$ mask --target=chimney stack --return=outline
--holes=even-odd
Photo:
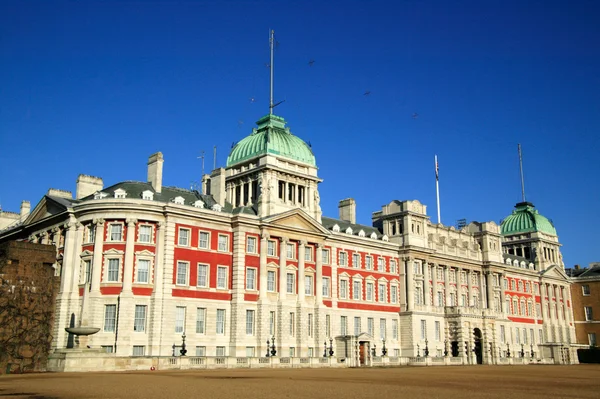
[[[77,177],[76,186],[76,199],[80,199],[88,196],[102,190],[103,188],[103,182],[102,178],[81,174]]]
[[[163,160],[163,155],[161,152],[157,152],[149,157],[148,164],[148,181],[152,186],[156,193],[161,193],[162,187],[162,177],[164,158]]]
[[[216,202],[222,206],[224,206],[226,197],[225,180],[225,168],[217,168],[211,172],[210,179],[210,193],[213,197]]]
[[[574,265],[574,269],[576,270],[580,270],[580,265],[576,265],[578,264]]]
[[[338,206],[339,210],[339,219],[350,222],[350,223],[355,224],[356,222],[356,201],[352,198],[348,198],[340,201]]]
[[[24,222],[30,213],[31,206],[29,201],[23,200],[20,207],[20,222]]]

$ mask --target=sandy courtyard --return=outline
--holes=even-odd
[[[578,365],[574,366],[488,366],[466,367],[414,367],[375,369],[327,369],[225,370],[144,372],[37,374],[0,376],[0,398],[21,399],[104,398],[142,399],[153,398],[207,398],[211,399],[226,398],[244,399],[249,398],[345,398],[498,398],[509,399],[528,398],[598,398],[600,390],[600,365]]]

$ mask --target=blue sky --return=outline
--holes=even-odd
[[[75,191],[75,180],[80,173],[103,177],[106,186],[125,180],[145,180],[147,156],[161,150],[165,157],[164,184],[188,188],[201,177],[200,151],[205,150],[207,171],[213,162],[212,148],[218,146],[217,164],[223,166],[232,144],[250,133],[255,121],[268,112],[268,30],[275,29],[278,44],[275,63],[275,100],[286,100],[275,112],[286,119],[292,132],[312,144],[321,177],[321,202],[325,216],[337,216],[337,201],[347,197],[356,198],[358,222],[370,224],[370,214],[393,199],[418,199],[427,205],[432,221],[437,220],[433,155],[439,156],[442,222],[454,225],[457,219],[501,221],[520,199],[517,142],[523,147],[527,199],[555,223],[567,266],[599,261],[600,221],[597,153],[600,146],[600,26],[597,22],[600,5],[593,1],[406,1],[383,2],[267,1],[94,2],[0,1],[0,202],[4,210],[17,211],[22,198],[36,204],[50,187]]]

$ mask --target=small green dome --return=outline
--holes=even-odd
[[[262,155],[271,154],[292,159],[297,161],[316,166],[315,158],[313,153],[309,146],[301,139],[290,133],[289,128],[285,127],[286,122],[283,118],[273,115],[267,115],[256,122],[258,126],[251,135],[246,137],[236,144],[231,151],[227,159],[227,167],[231,166]]]
[[[510,235],[520,233],[533,232],[537,232],[537,231],[556,236],[557,234],[556,230],[551,221],[542,215],[537,211],[532,203],[526,202],[517,203],[511,215],[510,215],[501,222],[501,231],[502,235]]]

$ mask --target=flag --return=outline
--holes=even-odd
[[[435,157],[435,170],[436,180],[439,180],[439,165],[437,159],[437,154]]]

